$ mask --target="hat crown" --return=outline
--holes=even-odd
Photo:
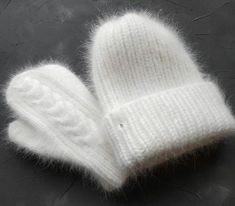
[[[93,78],[101,104],[103,103],[105,108],[110,109],[143,96],[150,95],[160,91],[187,84],[200,81],[202,80],[201,75],[195,63],[182,42],[172,29],[158,20],[148,16],[147,14],[129,13],[126,15],[112,19],[101,26],[96,32],[92,49],[92,54],[91,58],[93,71]]]

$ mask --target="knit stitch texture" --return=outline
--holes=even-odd
[[[98,125],[102,117],[98,102],[96,100],[80,80],[70,71],[63,66],[58,64],[47,64],[32,68],[15,76],[11,81],[6,92],[6,96],[7,102],[15,113],[18,115],[18,119],[11,123],[8,130],[10,141],[25,149],[44,157],[70,163],[76,167],[80,167],[84,168],[95,177],[102,186],[107,190],[113,190],[121,187],[125,179],[125,174],[116,162],[107,140]]]
[[[218,140],[234,132],[234,119],[229,109],[224,103],[224,99],[216,84],[204,78],[199,67],[174,29],[161,21],[143,13],[131,12],[119,17],[114,17],[105,22],[95,30],[90,53],[90,57],[92,70],[91,74],[96,92],[105,114],[104,121],[104,128],[108,136],[117,160],[124,167],[137,171],[154,166],[165,161]]]

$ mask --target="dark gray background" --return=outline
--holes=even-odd
[[[235,99],[233,95],[235,90],[235,2],[227,0],[137,0],[130,1],[122,0],[43,0],[0,0],[0,81],[3,89],[9,77],[27,63],[34,63],[51,58],[62,60],[71,65],[75,72],[85,78],[86,65],[84,59],[85,43],[88,39],[90,24],[95,20],[96,16],[128,8],[142,8],[172,19],[181,28],[186,40],[197,54],[201,64],[205,66],[204,69],[216,77],[226,94],[227,99],[235,110]],[[0,206],[39,206],[110,205],[128,205],[195,206],[210,206],[235,206],[235,141],[232,137],[215,146],[207,148],[190,155],[157,168],[151,173],[131,183],[121,193],[108,195],[97,190],[95,185],[80,173],[70,172],[66,169],[61,169],[59,164],[54,163],[51,167],[41,163],[37,157],[23,158],[22,153],[16,153],[14,149],[3,142],[6,137],[5,129],[10,120],[9,112],[4,103],[4,98],[1,96],[0,119],[1,138],[0,143]]]

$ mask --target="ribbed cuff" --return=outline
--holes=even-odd
[[[128,103],[106,115],[104,122],[105,129],[108,135],[116,157],[120,164],[133,170],[154,166],[162,162],[180,155],[220,139],[233,132],[235,127],[235,121],[220,92],[216,85],[210,82],[193,84],[160,92],[156,94],[144,97]]]

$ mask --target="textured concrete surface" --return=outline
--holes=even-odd
[[[95,20],[97,15],[101,16],[105,13],[110,13],[129,8],[142,8],[169,18],[180,27],[186,40],[198,55],[199,62],[203,65],[205,70],[217,78],[235,112],[235,100],[234,96],[235,88],[235,1],[224,0],[122,0],[21,0],[0,0],[0,82],[3,90],[5,84],[12,74],[20,70],[22,66],[51,58],[64,61],[71,65],[75,72],[86,79],[86,65],[84,60],[85,50],[84,45],[87,40],[90,26]],[[49,167],[39,161],[37,157],[26,157],[4,143],[6,136],[5,128],[11,120],[8,108],[4,104],[4,98],[1,96],[0,115],[0,127],[1,131],[0,144],[0,205],[5,206],[80,206],[87,205],[104,206],[131,205],[192,206],[231,206],[235,205],[235,142],[234,137],[227,139],[221,143],[212,147],[206,148],[191,155],[169,163],[157,168],[145,177],[140,177],[137,182],[133,181],[121,193],[109,195],[105,194],[96,189],[95,185],[79,172],[69,172],[68,168],[61,169],[59,164],[55,163]]]

